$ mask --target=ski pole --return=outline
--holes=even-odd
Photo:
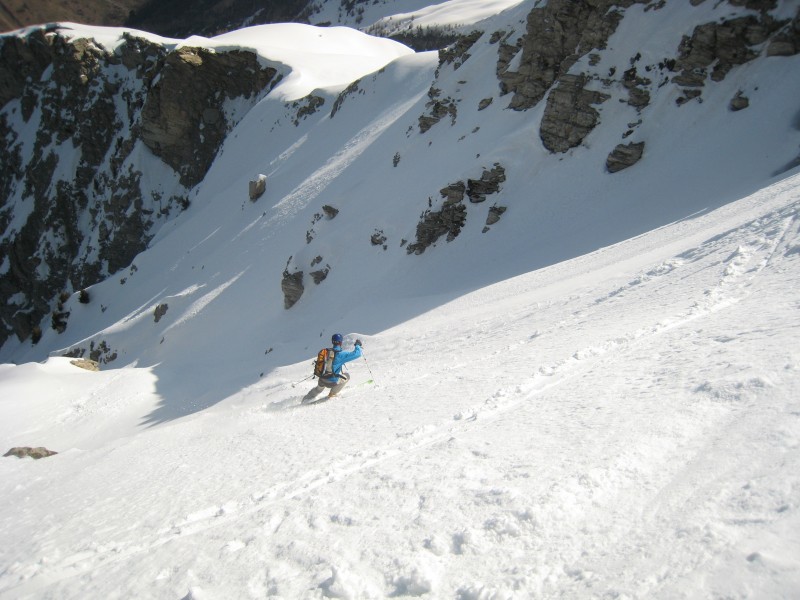
[[[296,382],[291,383],[291,387],[293,388],[297,386],[299,384],[315,376],[313,374],[309,376]]]
[[[364,360],[370,374],[372,381],[376,380],[375,379],[368,362],[365,355],[362,352],[362,357]]]

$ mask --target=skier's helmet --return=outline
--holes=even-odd
[[[331,339],[333,344],[340,344],[343,342],[343,338],[342,334],[337,333],[333,335]]]

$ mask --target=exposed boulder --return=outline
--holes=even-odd
[[[284,295],[284,308],[289,309],[298,301],[304,292],[303,277],[303,271],[298,271],[291,274],[288,269],[283,272],[283,277],[281,285],[282,291]]]
[[[387,238],[383,231],[384,230],[376,230],[370,237],[371,245],[376,246],[384,246],[384,250],[386,248],[385,244],[387,240]]]
[[[326,267],[322,269],[310,272],[310,275],[315,284],[319,284],[326,279],[330,270],[330,267],[326,265]]]
[[[545,147],[552,152],[565,152],[571,148],[578,146],[597,124],[600,113],[592,106],[607,100],[610,95],[585,89],[588,80],[585,75],[562,75],[558,84],[550,93],[540,127],[540,137]]]
[[[736,95],[731,99],[729,106],[730,110],[736,112],[745,109],[749,107],[749,98],[743,95],[743,91],[738,91]]]
[[[49,450],[44,447],[14,447],[4,454],[5,457],[15,456],[19,458],[30,457],[34,459],[39,459],[51,456],[57,454],[57,452]]]
[[[313,280],[315,284],[319,284],[326,279],[328,274],[330,271],[330,265],[326,264],[324,268],[314,271],[312,271],[309,273]],[[323,261],[323,257],[318,255],[311,262],[311,266],[312,268],[319,264]]]
[[[640,76],[637,71],[636,67],[634,65],[623,74],[623,86],[628,92],[628,104],[640,111],[650,103],[650,94],[647,88],[652,82],[649,78]]]
[[[160,303],[162,304],[157,305],[154,311],[154,322],[158,323],[161,319],[168,311],[168,304],[164,303]]]
[[[485,233],[490,230],[490,226],[495,224],[499,221],[501,217],[506,211],[508,207],[495,205],[490,207],[485,224],[485,226],[481,232]]]
[[[500,188],[500,184],[506,181],[505,170],[500,164],[496,163],[491,170],[484,170],[480,179],[469,179],[467,183],[467,195],[472,203],[479,203],[485,201],[487,195],[498,192]]]
[[[642,157],[645,145],[644,141],[639,143],[619,144],[609,155],[606,162],[606,167],[610,173],[615,173],[631,166],[638,162]]]
[[[261,174],[254,180],[249,181],[249,197],[251,201],[254,201],[261,197],[265,193],[266,187],[266,183],[267,179],[266,175]]]
[[[507,207],[494,205],[494,206],[490,207],[488,215],[486,221],[486,225],[490,226],[499,222],[500,218],[506,211]]]
[[[444,200],[445,204],[449,204],[463,201],[466,189],[464,182],[459,181],[450,185],[440,190],[440,195]]]

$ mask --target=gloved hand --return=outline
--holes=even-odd
[[[362,343],[360,339],[357,339],[355,342],[355,346],[360,347],[362,347]]]

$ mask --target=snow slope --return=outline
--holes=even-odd
[[[800,248],[800,174],[727,206],[565,262],[480,289],[375,335],[363,335],[369,362],[350,363],[354,383],[341,399],[316,406],[297,406],[297,398],[309,388],[307,360],[285,366],[198,413],[153,427],[143,416],[162,402],[151,369],[117,369],[95,374],[81,372],[55,357],[43,365],[3,366],[0,439],[7,445],[32,439],[63,452],[49,460],[1,460],[1,597],[111,598],[518,597],[793,597],[800,589],[798,538],[800,491],[800,312],[796,283]]]
[[[331,113],[348,75],[329,81],[300,53],[263,51],[264,60],[285,61],[306,79],[289,80],[253,108],[230,136],[186,213],[165,226],[131,268],[92,288],[90,305],[71,300],[66,334],[47,330],[38,346],[8,344],[1,349],[0,446],[44,445],[60,454],[39,462],[6,458],[0,462],[0,597],[6,598],[312,598],[793,597],[800,593],[798,423],[798,291],[800,172],[792,165],[800,140],[796,119],[800,57],[758,58],[704,89],[702,103],[675,104],[680,89],[665,83],[641,115],[620,101],[625,91],[611,86],[598,129],[565,155],[549,155],[537,137],[543,107],[510,112],[494,77],[498,51],[485,35],[459,70],[439,65],[436,53],[411,54],[393,46],[370,46],[386,65],[362,77]],[[644,65],[670,55],[690,28],[721,14],[710,2],[691,9],[676,1],[655,12],[632,6],[595,68],[599,74],[626,68],[637,51]],[[508,176],[497,196],[469,207],[462,234],[414,256],[405,251],[423,211],[441,206],[438,190],[454,181],[477,177],[499,162]],[[298,408],[313,356],[336,330],[365,341],[367,360],[350,364],[353,383],[338,401]],[[613,176],[604,171],[605,156],[639,116],[631,141],[648,140],[644,160]],[[418,132],[431,84],[458,100],[458,118]],[[298,304],[284,310],[280,274],[326,266],[331,270],[319,286],[309,280]],[[99,373],[80,372],[61,356],[66,349],[103,346],[118,356]],[[486,31],[520,22],[534,3],[528,1],[499,15]],[[268,177],[267,194],[254,204],[246,196],[247,182],[261,172]],[[301,86],[324,100],[325,109],[299,116]],[[254,29],[201,43],[252,47]],[[734,113],[725,107],[739,89],[750,97],[750,109]],[[509,208],[498,223],[483,231],[490,205]],[[321,216],[323,203],[340,209],[332,221]],[[369,243],[376,231],[387,237],[384,246]],[[268,40],[284,52],[290,39]],[[156,322],[155,308],[167,304],[167,313]]]

